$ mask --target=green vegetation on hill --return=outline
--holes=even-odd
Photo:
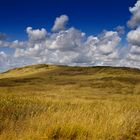
[[[136,69],[107,67],[73,67],[49,65],[43,65],[37,65],[14,69],[0,74],[0,140],[129,140],[140,140],[140,70]]]

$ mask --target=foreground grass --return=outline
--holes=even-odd
[[[68,68],[63,67],[58,69],[54,67],[49,69],[44,66],[36,69],[36,66],[32,74],[27,72],[27,68],[22,70],[26,71],[26,73],[18,69],[16,72],[12,71],[1,75],[2,79],[0,79],[0,140],[140,140],[140,106],[139,83],[139,71],[107,68],[86,69]],[[15,77],[13,73],[18,73]]]

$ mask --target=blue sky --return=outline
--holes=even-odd
[[[55,18],[63,14],[69,15],[70,19],[69,26],[73,26],[89,34],[95,34],[100,32],[104,29],[110,30],[110,29],[114,28],[119,25],[123,25],[124,26],[126,25],[126,21],[129,20],[130,16],[130,12],[128,11],[128,7],[133,6],[136,1],[137,0],[19,0],[1,0],[0,9],[0,16],[1,20],[0,25],[0,32],[4,32],[8,35],[9,33],[9,38],[15,39],[16,38],[22,39],[26,37],[25,31],[26,27],[31,26],[34,28],[41,28],[43,27],[49,29],[53,26],[53,21],[54,23]]]
[[[15,67],[32,64],[45,63],[72,65],[106,65],[117,66],[140,67],[139,61],[140,48],[139,50],[140,43],[137,38],[139,38],[140,18],[139,16],[140,12],[140,0],[1,0],[0,9],[0,20],[1,18],[0,27],[0,71]]]

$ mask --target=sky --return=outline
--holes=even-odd
[[[49,64],[55,64],[83,66],[123,66],[140,68],[140,40],[139,42],[140,34],[140,0],[19,0],[1,0],[0,9],[0,71],[4,71],[13,68],[27,65],[44,63]]]

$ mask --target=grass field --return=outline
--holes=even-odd
[[[16,69],[0,74],[0,140],[140,140],[140,70],[125,68],[101,67],[74,67],[43,65],[34,65]]]

